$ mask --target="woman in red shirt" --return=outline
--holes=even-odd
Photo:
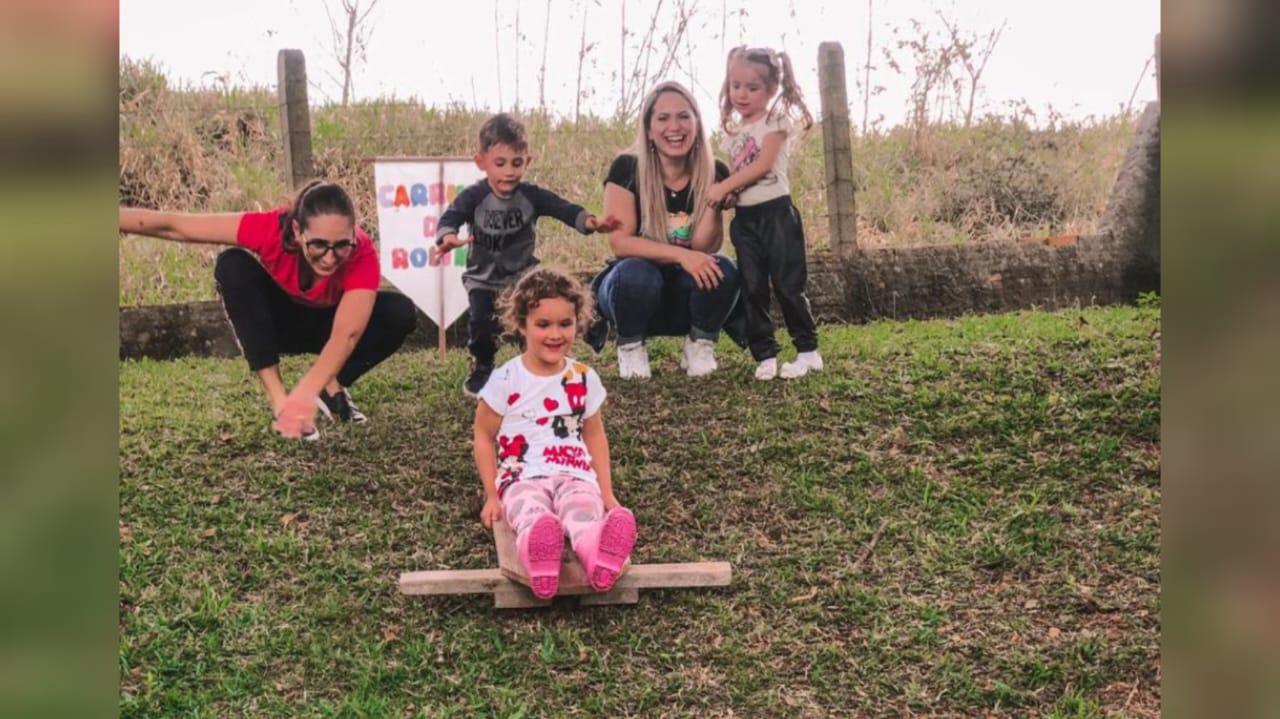
[[[417,323],[413,302],[399,293],[379,291],[380,273],[377,253],[369,237],[356,226],[354,207],[347,193],[337,185],[315,180],[300,191],[291,206],[266,212],[200,214],[172,213],[120,207],[120,231],[178,241],[236,245],[218,255],[214,272],[216,287],[245,358],[262,383],[275,417],[274,428],[288,438],[316,439],[315,414],[318,408],[336,421],[366,422],[366,417],[353,406],[346,389],[362,375],[397,350]],[[279,371],[280,354],[318,353],[319,357],[291,391],[286,389]]]

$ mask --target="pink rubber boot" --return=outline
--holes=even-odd
[[[564,529],[555,514],[543,513],[534,523],[525,534],[517,540],[518,557],[528,574],[532,593],[540,599],[549,599],[557,595],[564,539]]]
[[[626,508],[618,507],[609,511],[603,519],[593,547],[589,541],[579,554],[587,571],[590,584],[597,591],[604,592],[612,589],[634,546],[637,532],[634,514]]]

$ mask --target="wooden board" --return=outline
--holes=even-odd
[[[618,579],[615,589],[646,589],[727,586],[731,581],[731,566],[728,562],[713,561],[705,562],[633,565],[627,573]],[[524,587],[511,580],[498,569],[474,570],[435,570],[404,572],[399,577],[400,593],[412,595],[435,595],[481,593],[493,593],[510,585]]]
[[[553,599],[540,599],[534,596],[526,586],[507,580],[507,586],[494,592],[494,607],[500,609],[545,607],[552,605]]]
[[[519,563],[514,542],[514,534],[504,521],[495,522],[494,533],[499,562],[497,569],[445,570],[431,570],[402,573],[399,578],[399,590],[406,595],[493,594],[495,608],[545,607],[553,602],[534,597],[528,587],[528,579]],[[577,596],[581,605],[632,604],[638,602],[640,589],[705,587],[730,585],[732,572],[729,562],[701,562],[634,565],[628,562],[612,590],[604,593],[595,592],[589,585],[584,568],[567,544],[562,563],[560,584],[557,596]]]

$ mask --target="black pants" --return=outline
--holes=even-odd
[[[214,272],[217,289],[237,339],[252,372],[278,365],[281,354],[319,353],[330,337],[337,307],[321,308],[301,304],[281,288],[250,252],[239,248],[232,248],[222,252],[217,259]],[[416,325],[416,310],[410,298],[397,293],[379,291],[367,326],[337,377],[339,384],[348,388],[361,376],[396,351]]]
[[[468,348],[477,365],[493,367],[499,339],[501,334],[501,325],[496,313],[496,302],[499,290],[477,289],[468,289],[469,309],[469,320],[468,324],[469,336]]]
[[[751,206],[737,208],[730,226],[730,237],[737,254],[749,349],[756,362],[775,357],[779,351],[770,314],[770,282],[778,300],[787,329],[797,350],[803,352],[817,350],[817,331],[806,293],[807,277],[805,242],[800,216],[788,195]]]

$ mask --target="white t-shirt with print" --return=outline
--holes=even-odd
[[[765,136],[778,131],[786,132],[786,136],[770,171],[753,184],[743,189],[739,195],[738,206],[751,206],[789,194],[788,170],[794,123],[785,113],[766,113],[758,119],[742,126],[735,132],[724,136],[720,145],[732,173],[736,173],[756,160],[760,154]]]
[[[517,356],[496,369],[480,393],[480,399],[502,417],[498,440],[498,472],[496,484],[500,496],[509,484],[522,478],[567,474],[596,484],[596,477],[591,464],[592,459],[582,438],[582,429],[586,419],[597,413],[605,400],[606,392],[596,372],[584,364],[568,357],[564,371],[550,376],[537,376],[526,368],[521,358]]]

